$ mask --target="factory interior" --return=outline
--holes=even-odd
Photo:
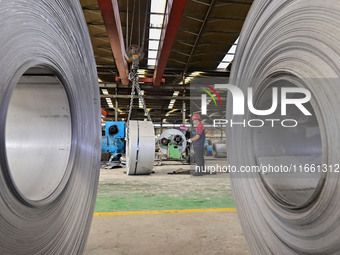
[[[0,254],[9,255],[31,254],[140,255],[223,255],[268,254],[283,255],[339,254],[340,219],[339,200],[340,149],[336,141],[340,136],[340,80],[340,19],[340,4],[335,0],[75,0],[0,0],[0,68],[0,155]]]
[[[85,254],[244,254],[248,254],[248,248],[239,223],[231,191],[228,173],[221,173],[195,178],[189,174],[190,164],[190,145],[179,143],[179,150],[156,143],[156,158],[151,174],[138,176],[125,175],[126,169],[117,156],[107,163],[112,155],[123,154],[123,162],[126,150],[115,145],[120,144],[124,146],[126,123],[132,103],[131,120],[148,120],[144,110],[145,105],[154,126],[156,141],[178,134],[184,134],[183,140],[190,138],[189,132],[195,129],[190,117],[195,113],[201,114],[201,94],[206,94],[210,98],[207,108],[207,114],[202,118],[206,135],[205,154],[206,166],[226,165],[226,133],[223,125],[214,125],[214,119],[225,119],[226,111],[225,103],[227,95],[226,90],[212,92],[208,86],[218,83],[227,83],[241,28],[253,1],[144,1],[113,1],[114,6],[106,6],[105,1],[87,0],[81,2],[90,35],[97,67],[103,118],[102,165],[95,211],[94,218]],[[131,45],[140,46],[143,55],[138,64],[138,74],[140,89],[144,99],[144,104],[136,95],[131,103],[132,82],[128,80],[132,66],[121,49],[126,49]],[[226,228],[222,230],[220,224],[216,222],[216,217],[227,217]],[[116,126],[123,132],[110,136],[110,126]],[[200,89],[207,89],[217,101],[216,105],[207,93]],[[236,237],[230,231],[231,226],[237,232]],[[117,22],[115,28],[111,28],[113,19]],[[135,239],[132,244],[125,239]],[[193,230],[191,226],[201,226]],[[114,39],[121,33],[119,40]],[[128,226],[122,223],[128,221]],[[229,244],[223,244],[227,239]]]

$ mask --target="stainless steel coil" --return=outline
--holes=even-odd
[[[127,132],[129,132],[128,136],[126,156],[126,169],[128,175],[146,175],[152,173],[155,155],[155,140],[154,127],[152,122],[148,121],[129,121],[129,128]]]
[[[100,161],[100,103],[96,69],[91,42],[81,7],[78,1],[58,0],[1,0],[0,5],[0,102],[1,106],[0,119],[0,254],[82,254],[87,240],[95,203],[98,182]]]
[[[241,33],[237,51],[232,68],[230,83],[239,87],[246,96],[248,86],[253,88],[253,101],[256,109],[269,109],[272,103],[272,88],[280,89],[284,87],[309,89],[312,96],[310,102],[303,105],[311,112],[313,116],[306,116],[296,107],[287,108],[287,113],[284,117],[278,110],[269,116],[255,116],[247,108],[244,115],[232,115],[233,103],[229,94],[227,118],[237,123],[247,123],[252,119],[295,119],[299,125],[289,129],[279,124],[274,127],[267,125],[258,128],[247,126],[227,128],[228,162],[237,170],[231,173],[232,186],[239,217],[247,240],[253,254],[338,254],[340,249],[338,238],[340,234],[340,212],[338,208],[340,204],[339,171],[333,171],[340,162],[340,152],[338,143],[340,132],[340,85],[339,81],[340,71],[340,6],[338,1],[332,0],[319,1],[315,0],[255,0],[248,15]],[[265,174],[256,172],[236,172],[242,169],[270,165],[275,167],[286,166],[298,167],[298,172],[290,171],[286,173],[281,172]],[[323,171],[314,170],[321,166]],[[305,167],[301,173],[299,166]]]
[[[215,158],[226,158],[227,156],[227,146],[226,144],[222,144],[214,143],[212,147],[212,154],[214,157]]]

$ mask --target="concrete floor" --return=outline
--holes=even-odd
[[[189,165],[183,165],[178,162],[164,162],[162,166],[158,166],[154,168],[155,173],[149,176],[127,176],[124,172],[125,168],[120,168],[108,170],[102,168],[101,173],[95,212],[124,212],[128,211],[133,215],[113,216],[95,216],[92,225],[85,253],[86,255],[127,254],[131,255],[176,254],[250,254],[236,212],[214,212],[180,213],[173,212],[164,214],[144,215],[145,211],[196,209],[203,211],[208,208],[234,208],[228,174],[219,174],[200,177],[194,177],[187,175],[171,175],[167,173],[180,169],[188,169]],[[223,164],[226,163],[209,158],[206,165]]]

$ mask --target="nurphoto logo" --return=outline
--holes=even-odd
[[[304,88],[292,87],[282,87],[280,90],[280,116],[287,116],[287,105],[293,105],[306,116],[313,116],[304,105],[310,101],[311,97],[310,91]],[[298,125],[298,121],[294,119],[265,119],[252,119],[248,120],[244,119],[241,121],[236,122],[232,120],[218,119],[213,120],[214,126],[230,124],[231,127],[238,125],[252,127],[261,127],[268,123],[273,127],[278,123],[280,123],[282,127],[295,127]],[[247,106],[249,111],[253,114],[259,116],[267,116],[273,114],[278,109],[279,101],[279,88],[275,87],[272,88],[272,103],[270,108],[266,109],[256,109],[253,100],[253,88],[249,87],[247,90]],[[215,89],[220,88],[226,89],[231,93],[233,100],[233,115],[245,115],[245,96],[242,90],[235,85],[227,84],[215,84],[215,88],[213,91],[219,99],[218,94]],[[201,94],[201,105],[202,115],[207,115],[207,99],[206,94]],[[301,94],[302,97],[298,98],[290,98],[288,97],[293,94]],[[211,93],[208,93],[214,100],[216,102]]]

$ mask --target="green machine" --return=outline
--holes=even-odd
[[[161,152],[169,159],[173,159],[180,160],[182,159],[182,155],[185,151],[187,143],[184,134],[180,131],[176,129],[171,129],[167,130],[161,134],[158,140],[159,147]]]

